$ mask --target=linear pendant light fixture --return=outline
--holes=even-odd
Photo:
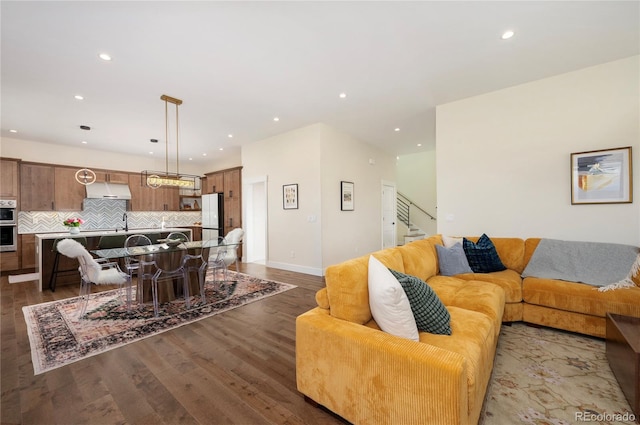
[[[179,169],[179,115],[178,108],[184,101],[167,95],[163,95],[159,98],[165,102],[165,171],[161,172],[148,170],[141,171],[141,178],[143,185],[156,189],[162,186],[169,186],[190,189],[196,189],[196,179],[200,180],[199,176],[184,174],[180,174]],[[176,172],[169,172],[169,117],[168,104],[171,103],[175,105],[176,144]]]

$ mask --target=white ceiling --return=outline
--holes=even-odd
[[[1,1],[1,122],[2,136],[51,143],[87,147],[147,156],[151,150],[164,159],[165,121],[162,94],[180,98],[180,155],[206,162],[238,150],[241,145],[321,121],[395,154],[407,154],[434,147],[436,105],[441,104],[640,53],[640,3],[636,1],[543,1],[315,2],[57,2]],[[516,32],[513,38],[502,41],[501,34],[509,28]],[[114,57],[107,63],[97,57],[105,51]],[[151,137],[161,140],[156,146],[148,142]],[[90,132],[79,129],[80,124],[92,127]],[[85,97],[81,102],[73,98],[77,93]]]

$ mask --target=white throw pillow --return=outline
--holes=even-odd
[[[463,242],[463,237],[451,237],[443,235],[442,238],[444,247],[449,248],[453,247],[454,245],[458,243],[462,244]]]
[[[417,341],[419,340],[419,336],[417,327],[408,298],[403,288],[387,267],[374,257],[370,255],[368,267],[368,278],[369,300],[370,308],[374,319],[378,325],[383,331],[393,335]]]

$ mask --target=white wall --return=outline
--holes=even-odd
[[[382,236],[381,229],[381,196],[382,180],[395,181],[394,157],[324,124],[319,123],[247,145],[242,148],[243,182],[268,176],[268,266],[318,275],[322,275],[326,266],[360,255],[380,249]],[[341,180],[354,182],[355,188],[355,211],[340,210],[340,184]],[[282,185],[297,183],[299,192],[299,210],[284,210],[282,203]],[[369,165],[369,159],[375,159],[376,165]]]
[[[320,176],[320,125],[316,124],[246,145],[242,147],[243,182],[268,176],[267,192],[268,202],[268,258],[267,265],[279,268],[313,274],[320,275],[322,270]],[[283,195],[282,191],[285,184],[298,184],[298,210],[284,210],[282,199]],[[309,216],[315,216],[315,221],[308,221]]]
[[[437,213],[436,178],[436,152],[434,149],[419,153],[399,156],[397,163],[397,190],[430,214],[435,217]],[[433,220],[421,213],[416,212],[412,208],[411,215],[412,213],[411,221],[428,234],[432,235],[437,233],[437,221]],[[400,239],[403,235],[399,234]]]
[[[321,127],[322,141],[321,171],[322,181],[322,248],[323,268],[351,258],[381,249],[382,245],[382,180],[395,182],[395,158],[373,146],[362,142],[323,123]],[[354,211],[341,211],[341,181],[354,182]],[[372,166],[369,162],[370,158],[376,162]]]
[[[458,235],[478,235],[485,232],[490,236],[545,237],[569,240],[594,241],[640,245],[640,161],[640,113],[639,56],[625,59],[438,106],[436,122],[437,147],[436,151],[438,214],[438,231],[443,234]],[[633,146],[635,201],[629,204],[572,205],[570,195],[570,153],[626,146]]]

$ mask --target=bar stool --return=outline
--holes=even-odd
[[[55,239],[52,246],[52,252],[55,252],[54,262],[51,274],[49,281],[49,289],[53,292],[55,292],[56,286],[57,274],[70,274],[70,272],[78,272],[78,267],[67,269],[59,270],[60,253],[57,248],[59,242],[65,239],[74,239],[85,247],[87,246],[87,237],[66,237],[64,238]]]

